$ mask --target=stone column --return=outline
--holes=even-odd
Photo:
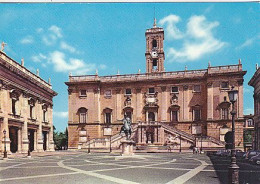
[[[238,92],[237,107],[237,117],[239,118],[243,118],[243,79],[239,80],[238,81]]]
[[[119,120],[123,119],[122,115],[121,114],[122,110],[121,103],[121,96],[120,92],[121,94],[121,89],[116,89],[116,107],[113,109],[116,109],[116,116],[115,120],[119,121]]]
[[[161,98],[162,100],[160,104],[161,104],[161,120],[162,122],[166,122],[167,120],[167,103],[168,105],[167,97],[166,86],[162,86],[164,87],[161,87],[162,93],[162,98]],[[158,121],[157,119],[156,117],[156,121]]]
[[[3,126],[1,134],[2,134],[5,129],[6,133],[6,138],[4,141],[4,137],[3,135],[2,144],[2,149],[4,152],[4,145],[6,141],[6,149],[7,153],[10,153],[10,144],[9,131],[8,122],[8,118],[3,118]]]
[[[136,88],[136,117],[137,121],[142,121],[142,97],[141,88]]]
[[[37,131],[35,128],[34,133],[34,150],[32,151],[38,151],[37,147],[38,145],[37,135]]]
[[[28,133],[27,121],[24,121],[24,123],[22,127],[22,153],[27,153],[28,151],[29,146]]]
[[[213,102],[213,86],[212,82],[208,82],[207,85],[207,120],[209,120],[213,119],[213,109],[214,111]]]
[[[21,129],[19,126],[18,131],[18,152],[21,153],[22,151],[22,140]]]
[[[184,122],[186,119],[186,121],[189,120],[189,113],[190,115],[189,110],[189,106],[188,108],[189,100],[189,92],[188,87],[189,86],[185,85],[183,87],[183,118]]]

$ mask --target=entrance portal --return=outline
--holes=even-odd
[[[14,153],[18,151],[18,128],[16,127],[11,127],[9,128],[9,132],[10,142],[11,140],[10,145],[10,150],[13,154]]]
[[[34,149],[34,130],[30,129],[28,131],[29,147],[30,152],[32,152]]]
[[[43,134],[43,150],[46,151],[47,149],[47,132],[44,131]]]
[[[155,121],[155,116],[154,112],[149,112],[148,117],[148,121],[150,122],[151,121]]]
[[[152,143],[153,145],[154,141],[154,128],[152,127],[148,127],[148,129],[146,131],[146,143]]]
[[[230,131],[226,133],[225,136],[225,141],[226,143],[225,148],[228,149],[232,149],[233,138],[232,133],[231,131]]]

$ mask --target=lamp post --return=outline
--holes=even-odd
[[[31,157],[30,148],[30,131],[28,131],[28,153],[27,157],[30,158]]]
[[[2,158],[7,158],[6,144],[6,130],[3,131],[4,135],[4,157]]]
[[[201,143],[200,152],[202,155],[202,133],[201,136]]]
[[[238,184],[239,182],[239,167],[236,162],[235,142],[235,118],[236,112],[234,108],[234,105],[237,99],[238,94],[238,90],[234,90],[234,89],[233,85],[232,88],[228,93],[229,99],[232,105],[232,109],[231,113],[232,117],[232,141],[231,158],[231,163],[229,167],[229,183],[234,184]]]
[[[182,150],[181,145],[181,134],[179,138],[180,140],[180,147],[179,152],[181,153]]]
[[[90,136],[88,134],[88,153],[90,153]]]

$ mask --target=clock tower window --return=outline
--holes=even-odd
[[[155,40],[152,41],[152,46],[153,48],[157,48],[157,41]]]
[[[153,70],[157,70],[158,68],[158,63],[156,59],[154,59],[153,62]]]

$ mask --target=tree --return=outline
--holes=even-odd
[[[68,145],[68,131],[66,127],[66,130],[64,132],[60,132],[54,131],[54,137],[55,149],[59,150],[66,149],[67,149]]]

